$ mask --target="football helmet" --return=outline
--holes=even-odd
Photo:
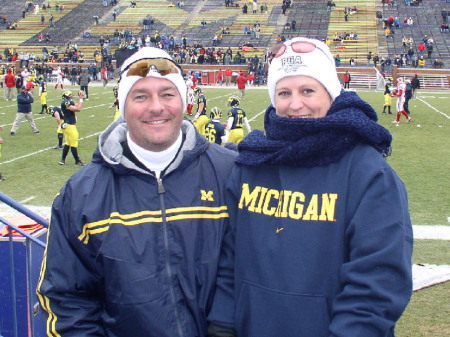
[[[194,90],[194,93],[198,95],[198,94],[203,92],[201,88],[200,87],[196,87]]]
[[[55,107],[53,106],[48,106],[46,110],[46,113],[50,115],[54,114],[53,113],[53,111]]]
[[[213,107],[211,110],[210,115],[210,119],[220,119],[222,117],[222,113],[220,108],[218,107]]]
[[[231,107],[235,107],[239,106],[240,102],[239,98],[238,98],[234,96],[232,98],[231,96],[228,100],[227,106]]]
[[[63,92],[62,97],[64,99],[69,99],[73,98],[73,95],[71,91],[69,90],[67,90]]]

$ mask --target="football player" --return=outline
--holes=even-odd
[[[186,83],[185,81],[187,88],[187,113],[190,117],[192,115],[192,111],[194,104],[195,95],[194,94],[194,84],[192,80],[192,76],[188,74],[187,78]]]
[[[47,112],[47,85],[45,81],[44,80],[43,76],[39,76],[38,80],[39,90],[39,94],[41,105],[41,110],[40,114],[45,114],[43,113]]]
[[[61,109],[58,107],[53,106],[49,106],[46,111],[47,113],[48,114],[55,118],[58,126],[57,129],[58,143],[59,144],[54,147],[54,149],[63,149],[63,144],[62,146],[63,140],[63,135],[64,137],[62,126],[66,126],[62,123],[64,123],[64,121]]]
[[[386,114],[386,107],[388,111],[388,114],[392,114],[391,110],[392,98],[391,93],[393,88],[392,87],[392,78],[389,77],[385,82],[384,100],[383,113],[384,114]]]
[[[215,143],[219,145],[225,144],[227,141],[227,137],[225,133],[225,126],[220,122],[222,115],[221,109],[217,107],[212,107],[210,114],[210,120],[205,126],[205,136],[208,141],[212,143]]]
[[[61,67],[58,66],[57,71],[57,77],[56,84],[54,88],[54,90],[56,90],[58,86],[59,84],[61,88],[63,91],[64,89],[63,84],[64,78],[64,74],[62,72]]]
[[[60,160],[59,165],[65,165],[65,160],[70,149],[75,160],[75,165],[81,166],[85,165],[81,160],[78,154],[78,146],[79,134],[76,125],[77,120],[76,115],[77,112],[81,111],[84,98],[84,92],[80,90],[79,93],[79,101],[76,105],[73,100],[73,96],[72,92],[67,90],[63,93],[62,97],[61,110],[64,117],[64,122],[61,127],[62,127],[65,139],[65,143],[63,149],[61,162]]]
[[[403,78],[398,78],[397,81],[397,92],[394,96],[394,93],[390,94],[394,97],[397,97],[397,106],[396,104],[397,111],[397,115],[396,120],[392,121],[392,123],[399,124],[401,115],[403,114],[407,119],[407,123],[411,122],[411,118],[405,110],[404,108],[405,100],[406,89],[406,85],[404,82]]]
[[[227,106],[230,107],[228,114],[228,119],[227,123],[226,130],[229,130],[228,141],[237,144],[242,140],[244,136],[243,129],[243,125],[245,124],[248,134],[251,130],[251,128],[247,118],[244,110],[239,107],[240,102],[239,98],[235,97],[230,97],[228,100]]]
[[[115,84],[117,85],[113,88],[113,92],[115,99],[115,100],[111,105],[109,108],[110,109],[114,107],[115,107],[115,112],[113,118],[114,122],[120,115],[119,103],[118,98],[118,84]]]
[[[207,101],[205,96],[201,88],[197,86],[194,90],[194,92],[197,96],[197,111],[195,116],[194,117],[193,122],[197,129],[201,135],[205,135],[205,126],[208,121],[208,117],[206,115],[207,110],[206,107],[206,103]]]

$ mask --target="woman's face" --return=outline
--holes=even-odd
[[[277,82],[275,90],[275,105],[277,115],[290,118],[320,118],[325,117],[332,103],[332,99],[328,92],[322,84],[312,77],[301,75],[286,77]]]

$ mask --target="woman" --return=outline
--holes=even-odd
[[[209,318],[211,335],[221,336],[220,329],[235,329],[237,337],[266,337],[393,336],[394,327],[406,306],[412,293],[411,263],[412,243],[412,227],[408,212],[407,195],[404,185],[385,159],[390,152],[391,136],[387,130],[376,123],[376,111],[353,92],[341,90],[333,58],[327,46],[320,41],[302,38],[296,38],[276,46],[271,54],[272,58],[268,74],[269,95],[272,103],[265,113],[265,133],[258,130],[251,132],[239,145],[239,154],[228,184],[231,231],[225,239],[216,295]]]

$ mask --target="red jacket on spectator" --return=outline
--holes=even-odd
[[[218,75],[217,76],[217,80],[218,82],[222,82],[223,80],[223,73],[222,69],[219,69]]]
[[[32,91],[34,89],[34,85],[32,81],[27,81],[25,85],[27,90],[28,91]]]
[[[343,79],[344,77],[344,82],[350,82],[351,78],[350,74],[346,73],[345,72]]]
[[[232,70],[229,68],[228,67],[225,71],[225,76],[232,76]]]
[[[16,79],[14,75],[13,76],[12,71],[13,70],[9,69],[7,74],[5,75],[4,80],[6,86],[10,88],[14,88],[15,87]]]
[[[107,68],[108,67],[104,66],[101,71],[101,76],[103,80],[107,80],[108,78],[108,73]]]
[[[247,79],[244,75],[242,71],[237,79],[238,90],[239,89],[245,89],[245,85],[247,81]]]

